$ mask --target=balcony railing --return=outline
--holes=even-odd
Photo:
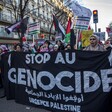
[[[16,22],[15,21],[15,19],[11,16],[9,16],[5,14],[0,13],[0,21],[12,23]]]
[[[13,38],[15,36],[12,34],[8,34],[5,32],[0,32],[0,37],[6,37]]]

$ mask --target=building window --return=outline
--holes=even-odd
[[[4,1],[8,4],[11,4],[10,0],[6,0]]]
[[[43,23],[44,28],[45,27],[45,23]]]
[[[4,31],[4,27],[0,27],[0,32],[3,32]]]
[[[7,21],[8,19],[11,23],[12,21],[12,12],[9,10],[7,10],[7,15],[6,13],[7,17]]]
[[[36,19],[33,19],[33,22],[36,22]]]

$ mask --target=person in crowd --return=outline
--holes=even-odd
[[[5,92],[3,88],[3,78],[4,80],[3,71],[3,65],[2,56],[3,54],[8,52],[9,51],[7,47],[5,45],[1,45],[0,48],[0,90],[2,87],[3,90],[1,91],[3,91],[1,95],[0,93],[0,98],[6,97],[5,96]]]
[[[42,44],[38,46],[38,51],[36,52],[41,52],[41,51],[43,44]]]
[[[38,54],[40,47],[40,44],[39,46],[37,42],[34,46],[35,49]]]
[[[77,46],[76,43],[73,47],[74,50],[77,50]]]
[[[5,53],[9,51],[7,47],[5,46],[7,45],[0,45],[0,54],[1,54]]]
[[[42,46],[41,44],[40,51],[41,52],[49,52],[49,47],[50,43],[47,39]]]
[[[20,52],[22,51],[22,45],[18,43],[18,45],[17,43],[14,47],[15,51]]]
[[[54,51],[58,51],[58,47],[59,47],[56,43],[54,46]]]
[[[99,42],[99,37],[95,35],[91,35],[90,38],[90,45],[84,48],[83,50],[90,51],[106,51],[106,50],[103,45],[100,45]]]
[[[65,48],[65,50],[71,50],[71,48],[70,44],[67,44]]]
[[[56,43],[58,46],[58,50],[61,51],[59,50],[64,50],[65,49],[63,44],[61,40],[57,40],[59,41],[56,41]]]
[[[107,50],[108,50],[112,49],[112,42],[111,44],[112,38],[111,40],[110,38],[106,40],[104,44],[104,48]]]
[[[0,47],[0,88],[3,88],[2,78],[1,73],[1,69],[2,65],[1,60],[1,56],[3,52],[3,50],[1,46]]]
[[[27,43],[23,43],[22,47],[22,51],[25,52],[30,52],[30,45]]]
[[[48,52],[49,50],[50,43],[49,40],[46,40],[44,43],[44,47]]]
[[[53,50],[53,46],[54,48],[53,44],[50,44],[49,47],[49,51],[52,52]]]
[[[29,45],[28,50],[28,52],[33,53],[37,53],[38,51],[37,52],[37,48],[36,44],[35,44],[31,43],[33,44],[27,44]]]
[[[40,46],[40,52],[48,52],[49,51],[48,46],[47,48],[44,44]]]

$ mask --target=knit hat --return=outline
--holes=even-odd
[[[97,38],[98,42],[100,40],[99,36],[95,35],[93,35]]]
[[[4,45],[0,45],[0,50],[1,48],[2,52],[7,52],[8,50],[8,48]]]
[[[54,46],[54,48],[58,48],[59,47],[56,43]]]
[[[99,41],[100,40],[99,36],[95,35],[91,35],[90,38],[93,37],[94,37]]]

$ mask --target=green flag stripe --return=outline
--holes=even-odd
[[[69,33],[67,34],[66,34],[65,38],[65,42],[68,43],[70,42],[70,33]]]

